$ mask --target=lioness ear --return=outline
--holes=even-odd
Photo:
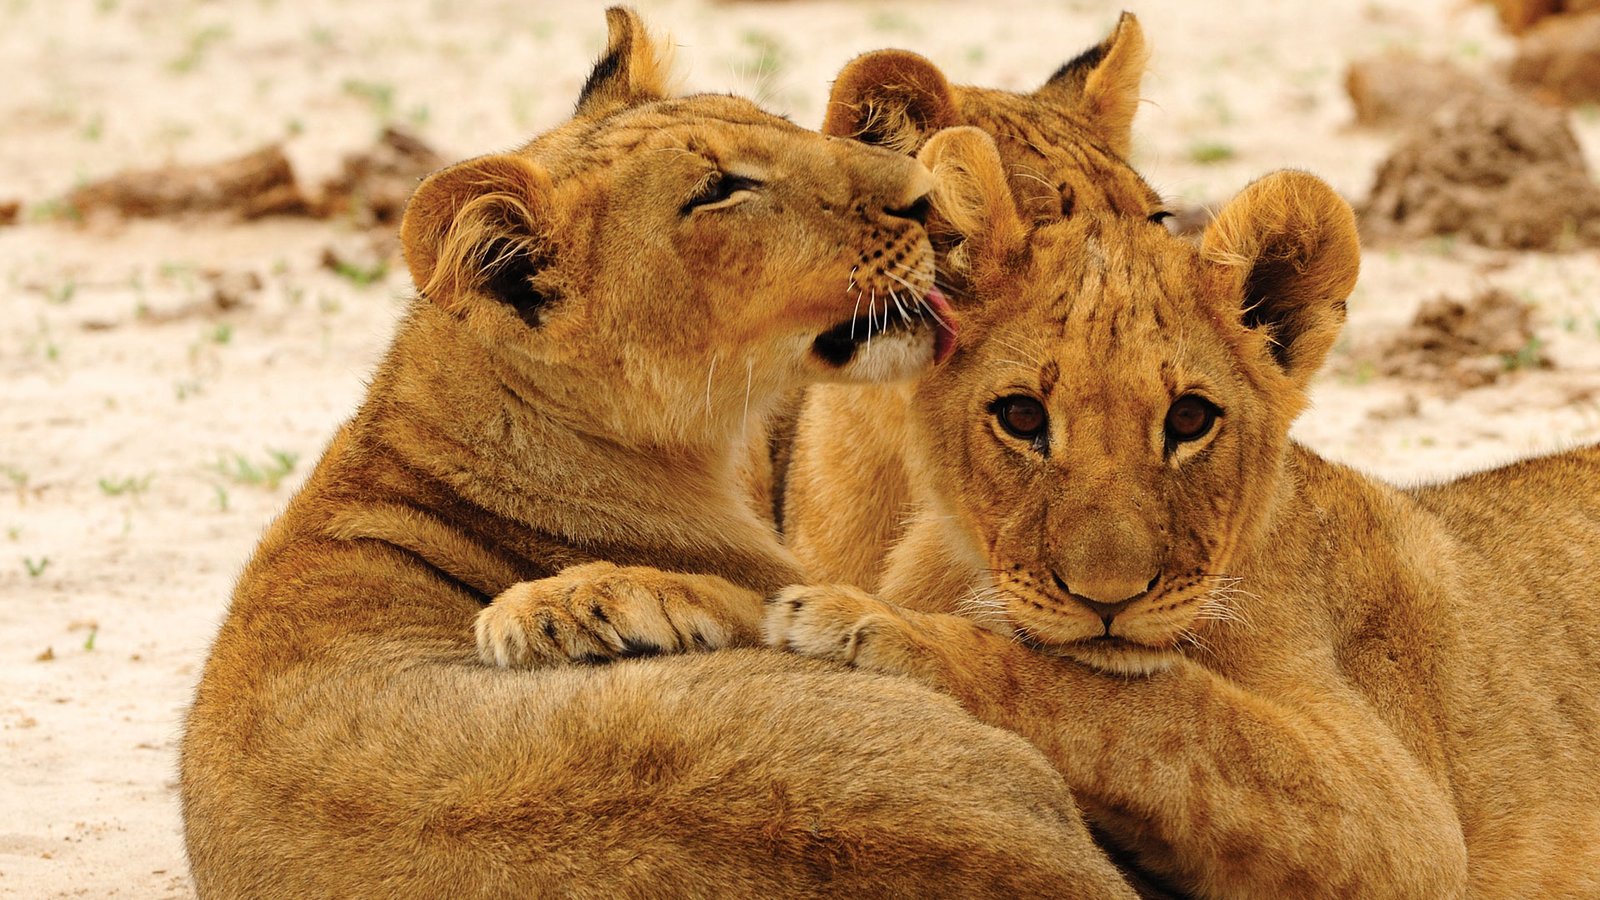
[[[452,312],[460,313],[474,294],[484,294],[510,307],[528,324],[537,327],[542,309],[554,298],[551,290],[541,288],[536,277],[550,262],[551,248],[544,236],[549,232],[551,184],[548,174],[536,165],[516,155],[492,155],[469,160],[433,173],[420,185],[408,203],[401,225],[402,248],[414,282],[421,294]]]
[[[1347,300],[1359,273],[1360,251],[1355,219],[1350,206],[1328,184],[1304,171],[1281,171],[1252,183],[1224,208],[1204,232],[1201,246],[1203,258],[1219,268],[1242,324],[1263,338],[1268,353],[1290,378],[1304,386],[1321,365],[1343,325]]]
[[[624,108],[667,97],[670,53],[665,52],[653,41],[638,14],[628,7],[616,6],[606,9],[608,32],[607,48],[588,77],[579,96],[575,113],[577,117],[603,117]]]
[[[1067,109],[1084,118],[1113,152],[1126,158],[1131,148],[1133,119],[1138,107],[1140,86],[1147,63],[1148,55],[1141,26],[1133,13],[1123,12],[1115,28],[1108,37],[1065,64],[1033,95],[1035,99]]]
[[[944,129],[931,137],[916,158],[934,173],[933,209],[936,215],[929,228],[936,233],[953,233],[963,242],[947,255],[946,265],[974,274],[1002,265],[1025,244],[1028,229],[1019,215],[1000,156],[992,136],[971,126]]]
[[[822,129],[824,134],[855,139],[906,154],[914,153],[927,136],[958,121],[952,89],[942,72],[923,56],[904,50],[883,50],[860,55],[846,65],[833,84]]]

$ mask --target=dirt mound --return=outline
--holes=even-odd
[[[1409,239],[1454,234],[1481,245],[1494,248],[1554,250],[1580,245],[1600,245],[1600,188],[1591,180],[1578,145],[1561,112],[1521,98],[1483,96],[1452,101],[1408,132],[1391,156],[1380,165],[1372,192],[1362,211],[1362,231],[1370,240]]]
[[[320,218],[347,217],[360,226],[390,228],[397,223],[405,203],[422,177],[446,162],[422,140],[397,129],[387,128],[371,148],[347,156],[338,174],[324,182],[318,194],[308,194],[302,187],[282,146],[276,143],[244,155],[214,163],[129,171],[78,188],[65,197],[65,206],[76,215],[91,216],[110,214],[126,218],[160,218],[194,214],[217,214],[247,220],[269,215],[293,215]]]
[[[274,144],[245,155],[211,164],[129,171],[75,189],[65,199],[69,207],[85,216],[108,212],[127,218],[157,218],[193,213],[227,213],[247,220],[271,214],[304,214],[310,210],[294,179],[292,167],[281,145]]]
[[[1422,59],[1405,52],[1389,52],[1352,62],[1346,71],[1345,88],[1353,104],[1357,125],[1369,127],[1397,127],[1423,120],[1452,100],[1497,91],[1498,87],[1448,62]]]
[[[1544,100],[1572,105],[1600,101],[1600,11],[1587,14],[1559,16],[1542,21],[1522,39],[1507,76],[1513,84],[1531,91]]]
[[[1494,287],[1466,301],[1443,297],[1425,303],[1405,329],[1374,344],[1358,363],[1386,376],[1433,383],[1451,392],[1492,384],[1510,371],[1553,367],[1533,329],[1533,307],[1508,293]]]

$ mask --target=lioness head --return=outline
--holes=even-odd
[[[801,384],[823,379],[872,380],[906,377],[934,359],[938,337],[933,258],[923,223],[931,177],[917,161],[884,150],[808,132],[737,97],[707,95],[667,98],[662,55],[634,14],[619,8],[608,10],[609,45],[584,87],[573,120],[514,152],[475,158],[435,173],[423,182],[409,204],[401,229],[405,256],[421,295],[460,322],[504,367],[507,385],[606,433],[674,444],[720,433],[718,423],[760,413],[761,403]],[[550,389],[556,382],[588,390]]]
[[[1278,491],[1290,424],[1305,404],[1307,384],[1335,340],[1358,269],[1359,252],[1352,210],[1325,183],[1303,172],[1277,172],[1250,185],[1219,214],[1197,247],[1148,222],[1107,215],[1084,215],[1029,230],[1012,200],[993,141],[974,129],[952,129],[932,139],[921,155],[940,178],[935,204],[963,235],[974,304],[962,316],[962,340],[952,359],[924,378],[916,398],[925,453],[920,461],[952,519],[952,539],[990,570],[1008,622],[1025,639],[1106,670],[1135,674],[1161,668],[1207,616],[1223,617],[1233,554],[1253,542]]]
[[[823,126],[823,133],[848,137],[914,155],[935,132],[949,127],[975,126],[995,138],[1012,192],[1026,219],[1037,222],[1053,221],[1080,211],[1107,211],[1141,218],[1166,215],[1160,198],[1127,163],[1140,85],[1149,54],[1136,16],[1125,12],[1110,35],[1060,67],[1041,87],[1028,93],[950,84],[933,62],[903,49],[866,53],[849,62],[834,81]]]

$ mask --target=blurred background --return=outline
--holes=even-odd
[[[412,291],[392,234],[406,196],[420,174],[454,159],[511,147],[563,120],[604,41],[603,3],[487,0],[0,0],[0,594],[0,896],[188,897],[173,785],[180,716],[235,576],[259,534],[351,410]],[[638,2],[653,27],[672,36],[684,89],[740,92],[815,128],[833,75],[855,53],[893,45],[923,52],[956,82],[1027,90],[1109,32],[1123,7],[1138,13],[1152,51],[1132,160],[1193,229],[1246,182],[1276,167],[1304,167],[1326,178],[1360,209],[1367,252],[1348,327],[1297,433],[1323,453],[1395,479],[1428,480],[1600,435],[1600,187],[1600,15],[1581,0],[1487,4],[1456,0],[1276,0],[1250,4],[1069,0],[878,2]]]

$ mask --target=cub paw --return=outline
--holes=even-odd
[[[512,585],[477,615],[475,631],[479,655],[484,663],[502,667],[531,668],[579,663],[602,663],[617,659],[714,649],[728,644],[731,629],[697,601],[690,578],[645,567],[625,567],[607,563],[593,563],[568,568],[549,578]]]
[[[877,671],[915,675],[925,655],[909,613],[846,585],[824,586],[790,586],[770,602],[763,625],[763,638],[770,647]]]

